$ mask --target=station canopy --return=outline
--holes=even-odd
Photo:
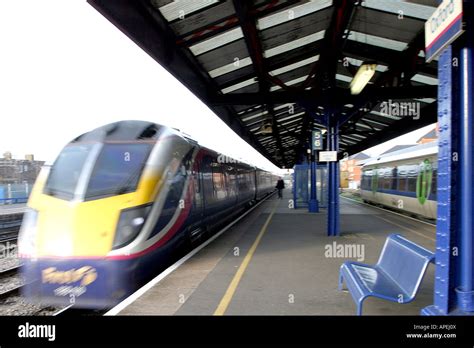
[[[431,16],[438,4],[437,0],[415,0],[411,1],[381,0],[352,1],[346,0],[256,0],[252,1],[232,0],[223,1],[211,0],[87,0],[100,12],[172,74],[206,104],[241,137],[277,166],[289,168],[306,157],[312,129],[326,129],[328,121],[339,125],[339,153],[350,155],[437,121],[437,60],[426,64],[424,56],[424,23]],[[376,71],[370,82],[360,94],[352,96],[349,86],[360,66],[367,63],[376,64]]]

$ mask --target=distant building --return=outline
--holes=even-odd
[[[353,155],[346,159],[340,161],[340,184],[342,188],[346,188],[357,189],[360,187],[361,177],[361,168],[365,161],[369,159],[370,157],[364,153],[359,153],[354,155]]]
[[[438,139],[438,126],[436,126],[436,128],[432,130],[420,138],[417,142],[418,144],[422,144],[430,142],[435,141]]]
[[[6,152],[0,160],[0,185],[5,184],[19,184],[26,183],[33,184],[39,172],[45,161],[35,161],[32,154],[25,155],[25,159],[13,159],[10,152]]]
[[[396,145],[382,153],[378,156],[382,156],[392,152],[398,151],[411,147],[415,146],[415,144],[408,144],[404,145]]]

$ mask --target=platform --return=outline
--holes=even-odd
[[[118,315],[211,315],[215,314],[236,315],[355,315],[355,306],[349,293],[337,291],[339,266],[346,260],[356,260],[356,258],[329,257],[328,250],[333,247],[333,242],[340,244],[355,244],[364,249],[365,254],[364,263],[375,263],[388,233],[400,233],[409,239],[431,250],[435,250],[435,226],[346,199],[341,197],[341,237],[326,237],[326,212],[314,214],[288,208],[288,201],[291,197],[290,192],[286,192],[284,199],[270,198],[238,223],[121,311]],[[430,265],[416,299],[409,304],[400,304],[369,297],[364,304],[364,315],[419,315],[421,309],[432,303],[434,278],[434,265]],[[260,241],[255,249],[255,241],[260,236]]]
[[[26,204],[7,204],[3,205],[0,205],[0,215],[5,215],[22,214],[25,212],[26,208]]]

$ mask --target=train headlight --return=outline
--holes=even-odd
[[[127,209],[121,212],[118,224],[116,231],[113,245],[113,249],[117,249],[126,245],[133,241],[137,236],[141,230],[145,222],[147,216],[151,208],[151,205],[147,205],[149,206]]]
[[[37,228],[38,212],[35,210],[28,207],[24,214],[22,223],[18,237],[18,254],[26,256],[31,255],[35,253],[36,242]]]

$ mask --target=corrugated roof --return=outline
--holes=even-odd
[[[433,129],[427,133],[423,136],[419,138],[417,142],[419,142],[423,140],[424,139],[437,139],[438,137],[436,129]]]
[[[367,0],[363,1],[335,0],[287,0],[224,1],[204,0],[89,0],[90,3],[183,83],[245,140],[278,166],[290,167],[306,156],[311,131],[316,128],[326,128],[329,119],[340,124],[339,151],[343,154],[353,154],[377,144],[436,121],[437,61],[427,64],[424,60],[424,22],[433,12],[437,3],[432,0]],[[365,60],[377,63],[377,71],[370,84],[359,96],[352,96],[347,89],[357,69]],[[264,125],[271,125],[272,133],[264,132]]]
[[[381,156],[398,151],[409,148],[417,145],[413,144],[408,144],[406,145],[396,145],[382,153],[378,156]]]

